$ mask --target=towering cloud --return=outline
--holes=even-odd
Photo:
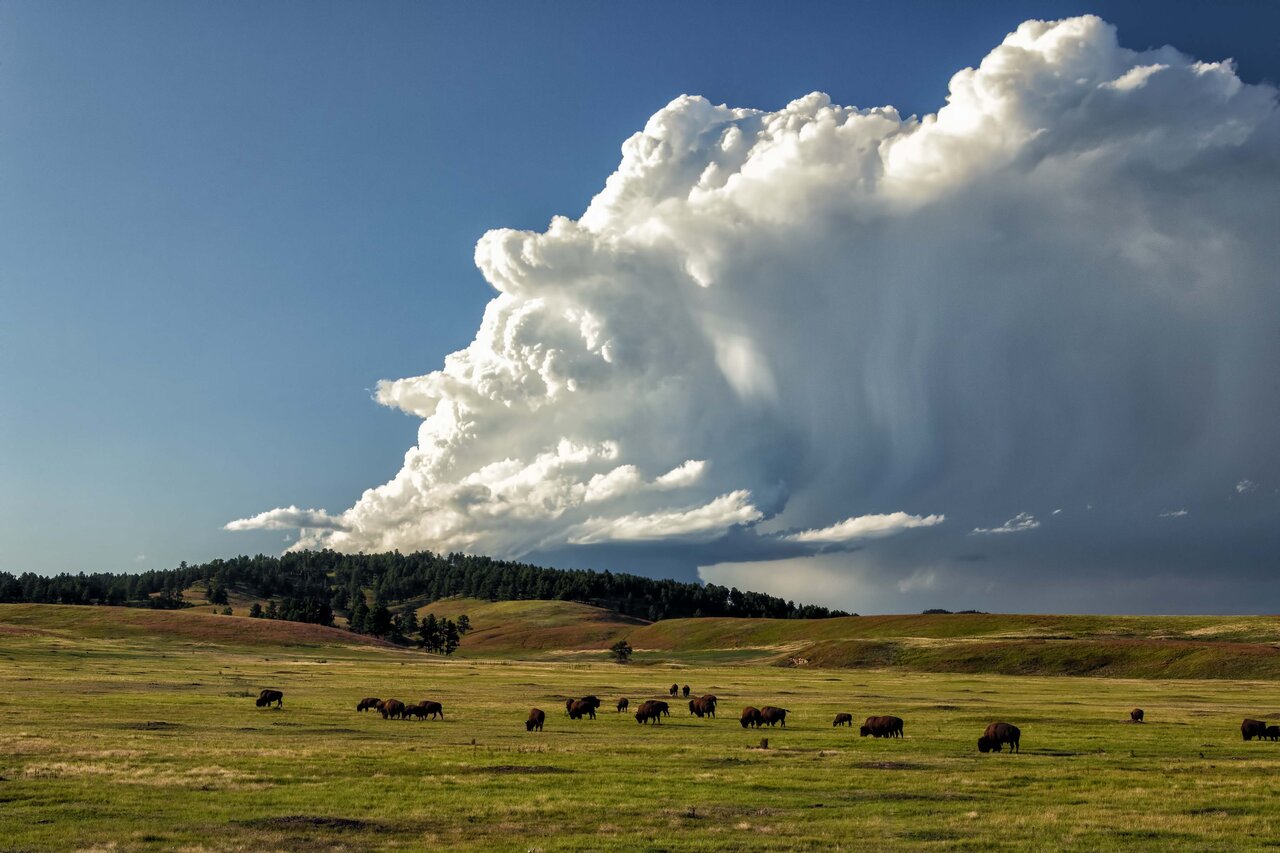
[[[853,607],[867,583],[890,584],[903,595],[930,594],[955,577],[995,585],[1019,572],[1113,570],[1193,572],[1206,560],[1227,579],[1261,572],[1278,509],[1271,488],[1236,491],[1254,503],[1225,506],[1224,482],[1280,483],[1280,394],[1274,381],[1280,360],[1280,240],[1280,126],[1275,88],[1242,83],[1229,62],[1201,63],[1169,47],[1139,53],[1119,47],[1114,29],[1095,17],[1021,24],[975,68],[954,75],[945,107],[920,119],[890,107],[842,108],[816,92],[773,112],[713,105],[700,97],[678,97],[624,144],[621,165],[579,219],[556,217],[544,233],[492,230],[476,246],[476,263],[496,291],[473,343],[427,375],[379,383],[377,400],[423,419],[400,473],[337,515],[291,507],[230,523],[234,529],[299,525],[298,548],[461,550],[503,555],[606,553],[619,564],[658,544],[715,579]],[[780,575],[757,563],[748,582],[725,560],[791,559],[835,546],[847,561]],[[1192,507],[1177,548],[1164,549],[1158,514],[1171,505]],[[840,581],[841,564],[861,573],[862,585]]]

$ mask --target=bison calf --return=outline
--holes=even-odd
[[[839,713],[834,717],[833,727],[844,726],[852,727],[852,716],[848,713]]]
[[[616,708],[617,714],[627,710],[629,707],[629,700],[625,698],[621,698],[617,703]]]
[[[540,709],[532,708],[526,721],[526,731],[531,732],[535,730],[542,731],[545,720],[545,712]]]
[[[1135,708],[1130,713],[1131,722],[1140,723],[1144,721],[1144,711],[1139,708]]]

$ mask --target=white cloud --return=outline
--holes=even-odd
[[[818,545],[844,543],[870,538],[889,536],[908,529],[933,526],[942,523],[946,518],[942,515],[918,516],[899,511],[894,513],[867,515],[851,518],[825,528],[807,530],[780,536],[783,541]]]
[[[544,231],[491,230],[475,246],[476,265],[496,292],[471,343],[430,373],[378,383],[375,399],[423,421],[400,471],[337,514],[287,507],[230,523],[228,529],[302,528],[295,549],[472,551],[510,557],[610,542],[707,541],[740,527],[801,532],[789,545],[816,544],[870,531],[867,513],[908,505],[967,519],[954,538],[1011,503],[1044,499],[1079,507],[1098,494],[1126,494],[1149,501],[1168,494],[1210,494],[1245,470],[1270,483],[1280,405],[1270,389],[1280,350],[1273,326],[1280,304],[1273,271],[1280,267],[1280,122],[1274,87],[1242,83],[1229,63],[1200,63],[1170,48],[1132,52],[1096,17],[1022,24],[975,67],[954,75],[946,105],[932,115],[904,118],[893,107],[847,108],[816,92],[769,113],[682,95],[657,113],[623,145],[621,162],[579,219],[556,216]],[[1012,537],[1000,549],[1050,547],[1046,536]],[[1030,530],[1040,523],[1025,513],[987,533]],[[1149,509],[1135,510],[1131,531],[1156,522]],[[767,550],[780,540],[763,534],[754,541]]]
[[[1255,491],[1258,487],[1257,483],[1248,479],[1243,479],[1235,484],[1235,491],[1239,494],[1245,494]]]
[[[1179,518],[1189,515],[1188,511],[1184,508],[1167,511],[1159,513],[1159,517],[1166,518]]]
[[[974,528],[970,533],[975,534],[1007,534],[1031,530],[1039,527],[1040,523],[1031,513],[1021,512],[998,527],[992,528]]]
[[[629,515],[617,518],[592,518],[572,529],[567,537],[570,544],[595,544],[605,542],[632,542],[662,540],[687,541],[706,541],[718,537],[736,525],[749,525],[761,520],[763,514],[750,503],[750,493],[738,491],[717,498],[705,505],[681,510]]]
[[[301,509],[295,506],[290,506],[285,508],[278,508],[247,518],[232,521],[226,524],[224,529],[231,531],[270,530],[284,530],[300,528],[334,530],[342,529],[342,519],[331,516],[322,509]]]

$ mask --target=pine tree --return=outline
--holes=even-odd
[[[469,618],[465,613],[459,616],[457,623],[457,628],[460,634],[461,635],[465,636],[471,629]]]
[[[267,608],[264,613],[266,619],[279,619],[279,611],[275,600],[273,599],[268,602]]]
[[[250,607],[249,616],[252,618],[262,618],[263,612],[261,605],[257,601]]]
[[[439,650],[441,640],[439,626],[434,614],[429,613],[421,623],[420,632],[422,645],[427,651],[434,652]]]
[[[442,623],[442,649],[445,655],[451,655],[460,646],[460,636],[457,625],[451,620],[445,619]]]
[[[359,633],[365,633],[368,628],[368,623],[370,612],[363,595],[358,595],[350,612],[349,619],[349,626],[351,631]]]

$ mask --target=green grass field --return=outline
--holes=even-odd
[[[1244,715],[1280,722],[1280,688],[1271,680],[1135,679],[777,666],[716,640],[685,650],[639,652],[632,666],[611,665],[597,653],[549,654],[541,648],[527,660],[483,656],[449,660],[362,641],[343,632],[236,618],[92,608],[2,606],[0,621],[0,850],[424,850],[445,847],[510,850],[931,849],[1259,849],[1279,845],[1280,743],[1242,742],[1237,728]],[[643,727],[611,710],[613,699],[658,697],[673,681],[722,697],[722,717],[698,721],[679,703],[662,727]],[[371,695],[443,702],[445,721],[399,722],[353,711],[357,699]],[[906,719],[905,740],[874,740],[830,725],[840,710],[861,717],[892,712]],[[1002,719],[1023,728],[1023,754],[979,755],[974,744],[986,723]],[[788,728],[744,731],[735,717],[744,704],[788,707]],[[1172,636],[1206,628],[1239,642],[1233,631],[1262,631],[1261,623],[1221,619],[1157,629]],[[598,720],[571,722],[563,714],[563,697],[589,693],[606,699]],[[285,690],[283,710],[257,710],[252,699],[263,686]],[[547,730],[529,735],[522,724],[531,705],[547,710]],[[1087,640],[1128,623],[1098,619]],[[680,628],[660,623],[625,627],[636,634]],[[990,634],[953,632],[947,638],[979,643]],[[1147,710],[1147,724],[1125,722],[1134,705]],[[879,637],[813,637],[814,643],[892,638]],[[550,630],[563,619],[542,609]]]

